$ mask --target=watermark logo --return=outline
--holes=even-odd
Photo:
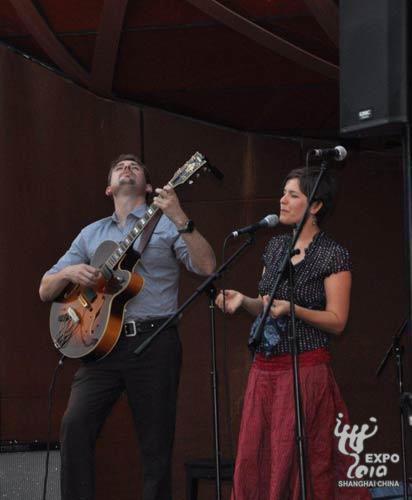
[[[339,486],[383,486],[390,482],[392,487],[394,482],[382,481],[388,475],[388,463],[399,463],[399,455],[386,453],[368,453],[363,455],[365,441],[375,435],[378,431],[378,425],[376,417],[370,417],[369,422],[362,425],[351,425],[343,423],[343,414],[339,412],[336,422],[334,433],[335,437],[338,438],[338,450],[343,454],[353,458],[353,463],[348,467],[347,474],[348,481],[339,481]]]

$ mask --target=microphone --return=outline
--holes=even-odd
[[[316,149],[312,149],[312,154],[316,157],[323,158],[321,159],[331,158],[335,159],[337,161],[341,161],[345,159],[347,155],[347,151],[344,147],[339,145],[340,146],[335,146],[334,148]]]
[[[229,235],[236,239],[239,235],[247,233],[253,233],[261,228],[270,227],[275,227],[279,222],[279,216],[272,214],[268,215],[258,222],[253,224],[234,231]]]

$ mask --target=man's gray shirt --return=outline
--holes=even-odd
[[[191,261],[185,242],[180,236],[175,226],[166,216],[162,215],[140,260],[135,269],[145,280],[144,286],[140,293],[128,303],[125,317],[125,321],[138,320],[167,316],[173,314],[177,308],[178,290],[180,271],[179,261],[183,263],[189,271],[198,273]],[[74,240],[69,249],[46,274],[55,273],[70,265],[84,263],[89,264],[97,248],[103,241],[111,240],[117,243],[123,240],[137,222],[139,218],[143,216],[147,207],[143,205],[133,210],[128,216],[124,227],[119,227],[116,214],[97,221],[85,227]],[[140,237],[134,242],[133,249],[138,249]]]

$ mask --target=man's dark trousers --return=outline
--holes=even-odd
[[[123,391],[126,392],[137,432],[143,465],[144,483],[143,500],[171,500],[171,460],[175,426],[177,393],[181,362],[181,344],[176,327],[172,327],[160,333],[146,349],[138,355],[133,352],[141,341],[147,338],[147,334],[138,334],[134,337],[121,336],[118,343],[111,353],[99,361],[85,362],[75,374],[68,405],[62,421],[61,430],[61,484],[62,500],[95,500],[95,444],[103,423]]]

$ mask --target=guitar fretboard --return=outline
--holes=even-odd
[[[159,209],[153,204],[148,207],[145,213],[134,226],[124,239],[119,243],[117,247],[106,261],[104,266],[108,271],[112,271],[135,241],[140,235],[148,223]]]

